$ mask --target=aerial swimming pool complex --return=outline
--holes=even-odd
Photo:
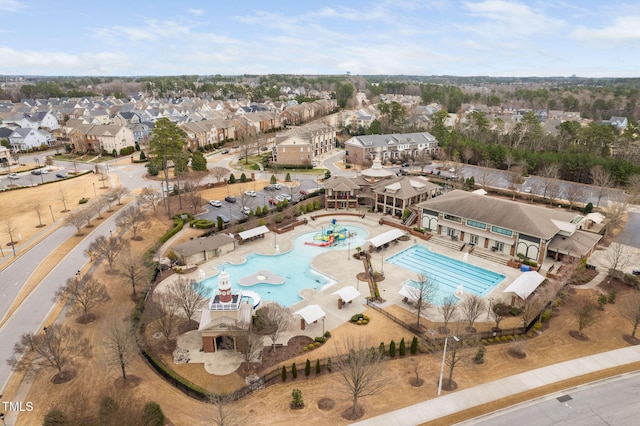
[[[312,259],[316,256],[331,250],[345,250],[363,245],[368,234],[364,229],[354,226],[340,226],[332,225],[323,228],[321,232],[313,232],[302,234],[294,238],[292,248],[285,253],[273,255],[249,254],[246,258],[246,262],[239,264],[233,264],[228,262],[218,265],[218,269],[226,271],[229,275],[233,291],[248,290],[258,293],[263,300],[275,301],[285,306],[291,306],[301,301],[300,291],[307,288],[319,290],[324,287],[335,283],[331,278],[314,270],[310,264]],[[241,285],[242,279],[253,274],[260,276],[261,271],[269,271],[282,278],[283,282],[273,283],[264,282],[245,286]],[[217,286],[218,274],[203,280],[208,292],[205,296],[210,298]]]
[[[503,280],[505,276],[465,262],[432,252],[429,248],[423,245],[414,245],[387,259],[388,262],[419,274],[423,274],[436,282],[439,288],[440,297],[455,293],[460,290],[480,296],[484,296]]]

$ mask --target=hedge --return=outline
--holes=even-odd
[[[174,218],[174,228],[165,234],[160,238],[160,242],[163,243],[167,242],[169,239],[183,229],[184,223],[181,218]]]

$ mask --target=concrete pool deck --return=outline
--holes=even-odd
[[[323,330],[332,330],[350,320],[351,316],[366,309],[365,299],[369,294],[368,284],[357,280],[357,274],[365,271],[363,262],[352,257],[356,248],[348,246],[347,249],[331,249],[314,257],[311,261],[311,266],[319,272],[333,279],[336,283],[317,290],[309,288],[301,290],[300,295],[303,300],[290,307],[292,313],[312,304],[319,305],[326,314],[325,319],[306,326],[302,331],[297,316],[291,330],[283,335],[277,342],[284,344],[293,336],[304,335],[314,338],[321,335]],[[174,275],[161,282],[158,286],[159,291],[180,277],[198,280],[215,275],[219,272],[218,265],[227,262],[235,264],[243,263],[248,254],[255,253],[266,255],[280,254],[292,249],[292,240],[303,233],[319,232],[336,218],[338,225],[351,225],[360,227],[367,231],[367,240],[389,230],[391,226],[379,224],[380,214],[367,213],[364,218],[353,216],[341,216],[338,211],[335,216],[321,217],[284,234],[268,233],[264,238],[238,245],[234,251],[199,265],[195,271],[188,274]],[[403,297],[398,293],[403,283],[411,279],[417,274],[383,260],[416,244],[427,245],[433,252],[463,261],[463,253],[433,242],[437,238],[445,240],[447,238],[435,235],[428,241],[411,238],[407,241],[399,241],[380,251],[372,253],[371,263],[375,271],[384,272],[385,279],[379,283],[380,295],[385,301],[381,307],[395,304],[406,307],[402,302]],[[509,302],[502,291],[515,279],[521,275],[521,271],[471,254],[467,258],[467,263],[505,275],[505,279],[486,295],[484,299],[502,299]],[[356,287],[362,294],[351,302],[338,309],[338,295],[331,294],[347,286]],[[436,309],[428,309],[423,314],[424,318],[436,322],[442,321]],[[542,266],[544,271],[548,270],[551,264]],[[482,323],[485,319],[484,314],[478,321]],[[251,290],[251,286],[247,286],[246,290]],[[264,298],[262,303],[269,303]],[[199,312],[194,316],[199,319]]]

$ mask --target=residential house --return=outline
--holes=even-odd
[[[628,121],[627,117],[613,116],[608,120],[602,120],[601,124],[608,124],[615,127],[617,130],[622,131],[626,129],[628,125]]]
[[[40,129],[26,128],[17,128],[9,137],[11,148],[14,152],[28,151],[41,148],[43,146],[51,147],[55,140],[54,136],[50,133]]]
[[[335,146],[336,131],[334,127],[319,123],[295,128],[283,133],[280,142],[276,141],[276,145],[274,151],[274,162],[281,164],[309,164],[318,156],[331,151]]]
[[[23,128],[33,128],[31,129],[45,128],[51,130],[56,130],[59,126],[58,121],[54,114],[50,111],[43,112],[37,112],[33,114],[24,114],[23,118],[17,123]]]
[[[514,257],[519,253],[541,264],[548,255],[559,261],[566,256],[574,258],[588,258],[593,252],[601,236],[584,230],[587,226],[586,218],[576,213],[482,195],[477,193],[455,190],[446,194],[427,200],[416,205],[419,210],[419,222],[421,227],[427,230],[470,245],[475,249],[488,250]]]
[[[325,209],[330,210],[358,210],[358,195],[360,188],[352,179],[340,176],[334,176],[324,181],[325,193]]]
[[[424,154],[433,156],[439,151],[438,142],[434,136],[427,132],[422,132],[418,133],[377,135],[370,135],[354,136],[345,142],[345,160],[350,163],[362,165],[371,161],[375,158],[379,150],[383,163],[387,160],[392,161],[405,161],[409,159],[415,159],[420,155]]]

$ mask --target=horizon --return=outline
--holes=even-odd
[[[507,78],[635,78],[640,76],[640,58],[632,53],[640,47],[640,6],[616,0],[604,3],[593,0],[560,2],[500,0],[380,0],[373,2],[355,0],[344,6],[335,0],[327,0],[318,5],[304,3],[263,5],[255,0],[247,0],[238,4],[205,4],[196,1],[154,4],[116,0],[100,8],[90,8],[78,0],[69,0],[62,6],[43,0],[0,0],[0,32],[3,36],[0,42],[0,75],[34,77],[155,77],[188,75],[213,76],[271,75],[433,76]]]

